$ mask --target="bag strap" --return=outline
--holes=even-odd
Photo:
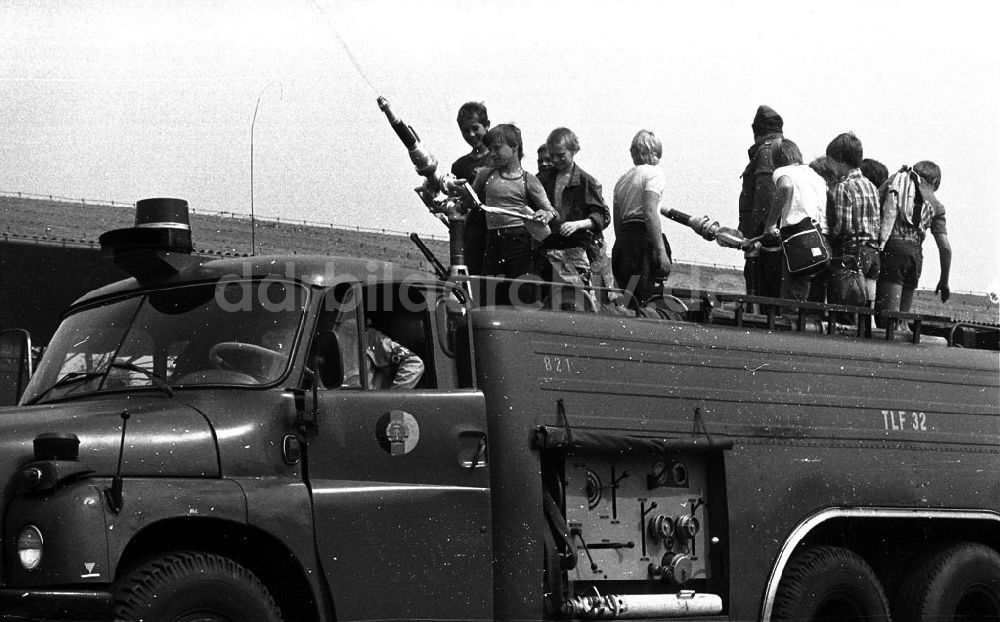
[[[856,251],[860,256],[860,234],[859,236],[860,225],[859,206],[855,204],[852,207],[852,228],[855,240],[855,245]]]
[[[538,209],[532,206],[532,201],[531,196],[528,189],[527,176],[527,171],[522,171],[522,180],[524,189],[525,199],[525,205],[533,209],[537,210]]]

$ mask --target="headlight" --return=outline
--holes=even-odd
[[[43,550],[43,538],[39,529],[35,526],[29,524],[22,528],[18,536],[17,545],[17,551],[20,562],[23,568],[28,571],[36,570],[39,566],[42,558]]]

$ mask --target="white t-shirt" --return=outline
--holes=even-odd
[[[663,169],[656,165],[642,164],[636,166],[623,175],[617,182],[614,190],[613,199],[614,210],[620,217],[621,222],[640,220],[645,220],[643,205],[643,196],[646,191],[656,192],[661,198],[666,186],[666,175]]]
[[[777,168],[773,173],[773,179],[776,185],[780,177],[788,177],[793,185],[792,201],[787,210],[782,213],[779,223],[779,227],[800,222],[804,218],[810,218],[819,223],[820,229],[824,234],[829,233],[829,229],[826,217],[827,187],[823,178],[806,165],[791,165]]]

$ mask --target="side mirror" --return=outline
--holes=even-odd
[[[0,332],[0,406],[12,406],[17,404],[33,372],[32,367],[31,344],[30,333],[23,329],[7,329]]]
[[[316,335],[313,347],[313,355],[319,378],[323,386],[327,388],[337,388],[341,386],[344,380],[344,368],[337,334],[332,331],[326,331]]]

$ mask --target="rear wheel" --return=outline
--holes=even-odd
[[[120,621],[167,622],[281,622],[281,614],[266,588],[253,573],[233,560],[219,555],[199,552],[176,552],[144,563],[124,578],[115,588],[115,619]]]
[[[774,604],[772,619],[777,620],[808,622],[830,621],[889,620],[889,608],[881,583],[865,560],[855,553],[846,549],[829,546],[816,546],[808,549],[792,558],[779,584]]]
[[[898,619],[917,622],[935,620],[970,622],[1000,621],[1000,555],[992,548],[976,543],[953,543],[936,548],[921,560],[905,578],[894,602],[894,611]]]

